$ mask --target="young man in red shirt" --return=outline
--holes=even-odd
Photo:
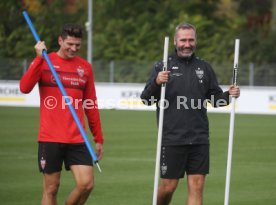
[[[35,50],[37,55],[20,81],[20,90],[24,93],[29,93],[34,87],[36,83],[39,83],[40,102],[40,124],[38,140],[39,145],[38,154],[39,171],[43,173],[43,188],[42,205],[53,205],[57,204],[57,195],[60,182],[61,173],[63,162],[67,171],[71,170],[76,183],[76,187],[72,191],[67,198],[65,204],[69,205],[74,204],[84,204],[93,188],[94,182],[92,159],[79,130],[71,114],[67,103],[62,95],[52,74],[46,62],[42,56],[42,50],[46,48],[45,43],[42,40],[35,45]],[[82,30],[80,26],[75,24],[65,24],[58,39],[60,47],[58,51],[50,53],[49,57],[53,65],[82,124],[85,130],[85,124],[84,113],[86,115],[90,129],[94,137],[96,153],[99,160],[103,157],[103,137],[99,113],[97,106],[97,99],[95,89],[92,67],[87,61],[77,56],[81,46]]]

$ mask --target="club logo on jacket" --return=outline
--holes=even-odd
[[[202,80],[204,76],[204,70],[202,70],[202,69],[198,67],[195,71],[197,76],[199,80],[199,83],[203,83],[203,80]]]
[[[80,77],[83,77],[84,75],[84,69],[83,68],[79,66],[78,68],[77,66],[77,72]]]

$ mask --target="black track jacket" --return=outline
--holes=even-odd
[[[229,105],[229,92],[223,92],[219,86],[214,72],[211,66],[206,62],[195,56],[195,54],[188,58],[179,58],[175,52],[168,57],[168,69],[170,73],[169,81],[166,85],[165,102],[164,111],[163,130],[162,145],[181,145],[204,144],[209,144],[209,125],[207,115],[207,101],[211,103],[214,107]],[[144,104],[149,105],[156,103],[157,109],[157,119],[159,116],[159,105],[161,86],[158,86],[155,81],[158,74],[163,68],[163,62],[161,61],[155,64],[151,75],[141,95],[141,98]]]

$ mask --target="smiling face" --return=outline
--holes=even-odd
[[[194,29],[190,28],[184,28],[186,29],[180,28],[176,33],[174,39],[174,44],[176,48],[177,54],[178,56],[182,58],[189,57],[194,53],[196,46],[196,33]]]
[[[57,53],[59,56],[65,59],[67,59],[75,57],[78,53],[81,47],[81,38],[74,37],[70,36],[67,36],[67,37],[63,39],[64,38],[60,37],[58,38],[58,42],[60,46],[60,48]]]

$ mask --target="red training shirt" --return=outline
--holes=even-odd
[[[78,143],[84,142],[76,123],[62,94],[46,62],[43,58],[38,56],[33,60],[28,69],[20,81],[20,90],[24,93],[29,93],[34,87],[37,82],[39,83],[40,103],[40,124],[38,140],[40,142]],[[58,56],[56,52],[51,52],[49,57],[69,98],[85,131],[84,110],[87,117],[89,126],[96,143],[103,143],[103,137],[99,113],[97,105],[97,100],[94,82],[92,67],[88,62],[78,56],[68,59],[64,59]]]

